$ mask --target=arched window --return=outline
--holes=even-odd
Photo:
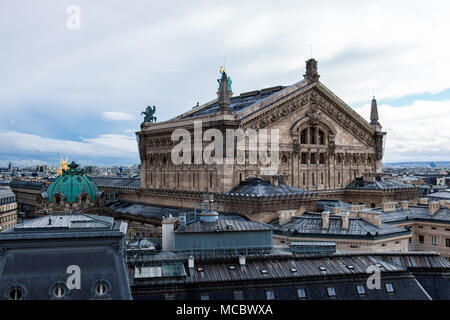
[[[318,133],[318,144],[323,145],[325,144],[325,135],[323,131],[321,130],[319,130]]]
[[[316,139],[316,128],[312,127],[310,127],[309,136],[310,134],[310,144],[316,144],[317,140]]]

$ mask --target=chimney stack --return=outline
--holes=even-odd
[[[382,204],[382,211],[386,213],[389,212],[395,212],[396,210],[396,203],[394,202],[385,202],[383,203]]]
[[[343,213],[342,214],[342,227],[344,230],[348,230],[349,228],[349,212],[345,212]]]
[[[245,266],[246,264],[246,257],[243,255],[242,254],[239,258],[239,262],[240,266]]]
[[[188,259],[188,267],[189,269],[193,269],[195,267],[194,262],[194,257],[192,256],[191,255]]]
[[[341,215],[342,213],[342,207],[333,207],[332,209],[332,213],[335,215]]]
[[[428,207],[428,211],[430,216],[434,215],[440,208],[440,202],[436,201],[431,201],[433,202],[429,202]]]
[[[400,202],[401,206],[401,209],[404,210],[408,210],[409,206],[409,205],[408,201],[402,201]]]
[[[419,204],[426,205],[428,204],[428,200],[430,199],[427,198],[419,198]]]
[[[328,212],[323,212],[321,216],[322,218],[322,228],[324,229],[328,229],[329,227],[329,217],[330,213]]]
[[[176,217],[172,217],[172,215],[171,215],[167,218],[163,219],[162,224],[162,250],[165,251],[172,251],[174,248],[174,231],[177,227],[180,220]]]

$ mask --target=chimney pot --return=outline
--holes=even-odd
[[[189,269],[193,269],[194,267],[194,257],[192,256],[190,256],[188,260],[188,265]]]

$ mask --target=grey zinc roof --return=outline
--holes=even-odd
[[[233,187],[230,191],[226,193],[227,195],[238,194],[250,195],[259,196],[282,195],[293,194],[308,194],[312,192],[310,192],[304,189],[296,188],[288,185],[281,182],[276,186],[272,184],[267,181],[257,178],[250,178]]]
[[[254,231],[269,231],[273,229],[270,226],[259,222],[249,221],[238,219],[219,218],[216,222],[209,222],[197,221],[180,228],[175,231],[177,233],[198,233],[221,232],[231,232]]]
[[[106,205],[111,209],[119,213],[128,214],[137,216],[141,215],[142,217],[151,218],[161,219],[165,216],[171,215],[177,217],[182,214],[186,212],[186,209],[166,207],[160,206],[140,204],[119,201]]]
[[[0,199],[3,198],[14,198],[14,200],[16,196],[15,194],[10,188],[6,188],[0,187]]]
[[[252,92],[240,94],[239,96],[231,97],[230,102],[230,106],[234,114],[237,114],[258,103],[268,98],[285,87],[278,86],[280,87],[274,87],[271,92],[270,88],[266,90],[256,90]],[[219,108],[217,101],[208,106],[199,110],[200,111],[195,111],[186,116],[181,118],[188,118],[215,114]]]
[[[440,192],[432,193],[427,195],[426,197],[433,199],[446,200],[450,200],[450,192],[448,191],[442,191]]]
[[[450,209],[442,207],[435,213],[431,216],[428,212],[428,206],[423,205],[423,206],[417,205],[419,206],[409,206],[407,210],[403,210],[399,207],[397,207],[395,212],[390,212],[386,213],[379,209],[374,209],[375,212],[382,212],[382,222],[387,223],[394,223],[400,221],[411,220],[420,220],[441,221],[445,222],[450,223]]]
[[[363,182],[359,181],[354,181],[347,186],[346,189],[353,189],[374,190],[385,190],[403,188],[416,188],[412,185],[403,183],[404,182],[390,180],[388,181],[380,181],[376,180],[378,181],[367,181]]]
[[[329,228],[322,228],[322,219],[320,215],[310,214],[306,214],[300,217],[294,217],[291,222],[283,226],[275,225],[274,230],[285,232],[290,232],[294,234],[305,235],[311,235],[337,237],[341,236],[362,237],[381,237],[394,234],[410,232],[404,228],[392,226],[387,224],[382,224],[380,228],[362,219],[349,219],[349,228],[347,229],[342,228],[342,218],[340,217],[331,215],[329,218]]]
[[[121,177],[115,176],[90,176],[91,179],[96,183],[98,187],[121,187],[136,188],[140,188],[140,177],[138,178]]]
[[[51,215],[27,221],[14,227],[14,231],[42,230],[42,231],[46,230],[77,229],[96,229],[100,228],[105,229],[112,229],[114,219],[109,217],[102,217],[98,216],[75,214],[77,215],[69,214],[62,214],[60,215]]]

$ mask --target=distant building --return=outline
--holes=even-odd
[[[125,259],[125,248],[124,239],[127,228],[126,223],[106,217],[78,214],[54,214],[25,222],[0,233],[0,299],[13,300],[37,300],[60,299],[81,300],[102,299],[126,300],[131,298]]]
[[[10,183],[11,190],[15,193],[18,205],[19,212],[23,212],[28,216],[35,216],[39,210],[40,205],[38,201],[40,195],[45,189],[47,185],[48,181],[35,179],[24,178],[13,179]]]
[[[0,232],[10,228],[16,225],[18,216],[17,215],[17,206],[16,197],[14,193],[12,192],[10,188],[0,187]]]

